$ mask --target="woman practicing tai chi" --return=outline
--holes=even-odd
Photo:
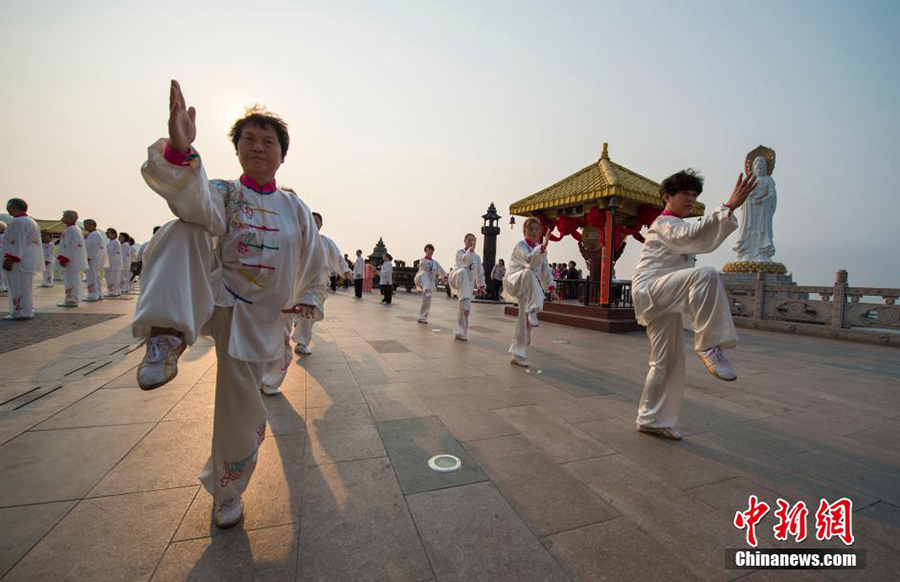
[[[141,172],[147,184],[165,200],[178,219],[168,223],[154,236],[145,255],[146,261],[133,327],[134,337],[146,337],[147,353],[138,370],[138,383],[144,390],[159,387],[176,377],[178,356],[202,333],[211,333],[216,345],[217,371],[214,425],[211,454],[199,478],[214,499],[216,525],[226,528],[237,523],[242,515],[241,496],[256,465],[258,449],[266,434],[266,412],[260,391],[264,371],[282,356],[287,314],[320,320],[325,293],[325,252],[309,209],[296,195],[278,189],[274,179],[290,143],[285,123],[275,115],[255,108],[234,123],[230,133],[243,173],[238,181],[208,180],[198,152],[190,146],[196,137],[195,108],[187,108],[178,82],[172,81],[170,91],[169,137],[151,145]]]
[[[469,233],[464,236],[464,248],[456,252],[455,265],[449,276],[449,284],[458,296],[458,319],[455,328],[455,339],[467,342],[467,333],[471,303],[476,291],[480,294],[484,294],[485,288],[484,272],[480,258],[474,251],[477,239],[474,234]]]
[[[424,246],[425,257],[420,260],[418,271],[414,279],[417,288],[421,289],[423,293],[419,316],[417,321],[424,324],[427,323],[431,305],[432,296],[437,287],[437,277],[446,277],[447,273],[439,263],[432,258],[435,250],[434,246],[429,243]]]
[[[548,235],[541,236],[541,223],[536,217],[528,217],[522,226],[525,239],[515,245],[510,260],[510,264],[503,279],[503,292],[504,296],[517,303],[519,311],[515,335],[509,350],[511,356],[510,363],[528,368],[527,348],[530,343],[531,328],[539,326],[538,314],[543,308],[545,293],[554,291],[555,287],[547,258]]]
[[[723,380],[733,381],[737,376],[721,350],[736,347],[737,337],[724,288],[714,267],[694,267],[696,254],[713,252],[739,225],[732,213],[743,204],[755,185],[755,177],[740,175],[728,201],[697,222],[685,222],[703,188],[703,178],[688,168],[667,178],[660,184],[660,195],[666,208],[650,227],[633,276],[632,295],[637,321],[645,326],[650,343],[650,369],[646,379],[636,423],[638,430],[668,439],[681,440],[681,434],[673,428],[677,422],[682,402],[685,380],[685,364],[682,343],[684,314],[690,318],[694,336],[694,349],[711,374]]]

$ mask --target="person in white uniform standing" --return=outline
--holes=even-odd
[[[212,334],[218,361],[212,451],[199,479],[213,497],[215,522],[220,528],[235,525],[244,513],[241,498],[256,465],[258,450],[266,431],[266,412],[260,389],[266,368],[281,357],[288,314],[317,320],[323,316],[325,252],[309,209],[299,197],[276,187],[275,176],[289,148],[287,125],[275,115],[255,107],[231,127],[230,135],[244,174],[236,181],[209,180],[198,152],[192,146],[196,136],[195,109],[187,107],[178,82],[171,81],[168,137],[151,144],[142,171],[146,183],[166,201],[178,219],[165,224],[149,243],[133,327],[133,336],[146,338],[147,352],[137,371],[139,387],[153,390],[176,377],[179,355],[203,332]]]
[[[388,306],[392,305],[393,287],[393,269],[392,265],[393,257],[389,253],[385,253],[382,264],[379,271],[380,277],[380,287],[383,294],[383,298],[381,304]]]
[[[106,247],[109,267],[105,270],[105,275],[107,286],[107,292],[105,297],[110,298],[120,297],[121,294],[119,290],[123,263],[121,244],[118,239],[118,233],[116,229],[109,227],[106,231],[106,236],[108,240]]]
[[[447,277],[447,273],[444,269],[433,257],[435,247],[429,243],[424,246],[425,257],[420,260],[418,270],[416,275],[414,281],[418,289],[422,290],[422,302],[419,315],[417,319],[419,323],[427,324],[432,300],[432,296],[437,287],[438,276],[442,278]]]
[[[8,291],[7,272],[3,270],[0,270],[0,293],[5,293]],[[5,238],[5,232],[8,226],[6,222],[0,220],[0,249],[3,246]]]
[[[636,422],[638,430],[667,439],[680,440],[682,435],[674,428],[679,418],[685,382],[685,365],[683,347],[684,318],[688,318],[694,333],[694,349],[710,373],[721,380],[732,381],[738,377],[721,350],[736,347],[737,336],[723,285],[714,267],[695,267],[695,254],[714,252],[738,226],[738,222],[732,213],[743,204],[755,185],[755,177],[740,174],[729,200],[698,221],[687,222],[696,199],[703,190],[703,178],[689,168],[667,178],[660,184],[660,193],[665,209],[649,228],[632,280],[632,295],[637,321],[645,326],[650,343],[649,370],[641,398]]]
[[[78,307],[81,295],[81,272],[88,268],[87,256],[83,234],[77,224],[78,215],[76,211],[68,210],[63,213],[62,222],[68,226],[61,237],[57,260],[63,271],[65,290],[65,300],[56,304],[61,307]]]
[[[86,270],[87,288],[87,296],[84,301],[91,302],[101,300],[103,296],[102,285],[100,275],[100,270],[105,269],[108,265],[106,246],[103,235],[98,231],[96,222],[92,219],[87,219],[83,222],[85,230],[89,231],[85,239],[85,244],[88,263],[88,269]]]
[[[365,274],[365,260],[362,255],[362,252],[359,248],[356,252],[356,257],[352,273],[354,282],[354,287],[355,297],[358,299],[362,299],[363,285]]]
[[[119,236],[122,258],[122,268],[119,272],[118,291],[120,295],[124,295],[129,292],[130,278],[130,267],[133,258],[129,235],[122,231]]]
[[[27,215],[28,204],[20,198],[13,198],[8,201],[6,209],[13,219],[6,230],[2,246],[3,272],[7,274],[9,287],[9,314],[3,319],[30,319],[34,317],[33,296],[33,278],[35,273],[42,270],[42,254],[40,230],[36,222]]]
[[[53,287],[53,272],[54,250],[54,243],[51,234],[45,233],[43,236],[43,242],[42,246],[43,254],[43,280],[40,286],[43,287]]]
[[[528,367],[527,349],[531,339],[531,329],[539,326],[538,313],[543,309],[545,293],[554,291],[555,287],[547,256],[548,235],[541,236],[541,223],[536,217],[528,217],[523,224],[524,240],[518,242],[513,249],[509,265],[503,280],[503,295],[518,304],[518,317],[514,338],[509,349],[512,364]]]
[[[449,283],[451,287],[458,295],[458,317],[455,329],[455,339],[467,342],[467,333],[472,300],[476,293],[483,294],[485,290],[485,282],[484,271],[480,257],[474,250],[477,240],[474,234],[469,233],[464,236],[464,248],[456,252],[455,265],[449,276]]]

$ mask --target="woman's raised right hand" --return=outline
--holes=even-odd
[[[169,101],[170,113],[168,122],[169,140],[172,147],[183,153],[187,153],[196,137],[196,111],[194,107],[187,107],[179,83],[175,80],[171,81]]]

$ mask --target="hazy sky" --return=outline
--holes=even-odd
[[[0,159],[0,195],[27,198],[33,217],[54,218],[67,206],[145,241],[152,227],[172,218],[165,203],[144,185],[139,170],[149,144],[166,133],[168,79],[180,79],[188,102],[198,108],[198,148],[211,177],[236,178],[241,172],[226,132],[245,105],[259,102],[280,113],[290,124],[292,143],[278,183],[291,186],[326,219],[324,229],[346,253],[361,247],[367,255],[381,235],[396,258],[414,261],[427,241],[437,245],[437,258],[447,266],[464,233],[481,227],[481,217],[492,200],[503,217],[498,256],[506,257],[522,231],[509,229],[508,205],[596,161],[606,140],[613,160],[655,180],[690,165],[708,178],[701,200],[714,205],[726,199],[748,151],[762,142],[777,151],[778,210],[775,216],[776,260],[784,262],[800,284],[830,284],[837,269],[848,269],[851,284],[900,287],[897,183],[893,181],[900,141],[900,2],[745,2],[437,2],[363,2],[4,2],[0,11],[0,118],[6,132]],[[734,235],[720,250],[699,262],[719,267],[733,257]],[[630,276],[641,244],[632,241],[619,264],[619,276]],[[551,262],[578,257],[572,238],[551,247]]]

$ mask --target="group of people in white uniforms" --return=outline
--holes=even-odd
[[[10,224],[6,225],[0,245],[0,253],[2,253],[2,269],[8,287],[9,313],[3,318],[8,320],[19,319],[30,319],[34,317],[33,293],[33,279],[35,274],[42,271],[43,261],[40,230],[36,222],[27,215],[28,204],[20,198],[13,198],[8,201],[6,209],[13,218]]]
[[[134,336],[145,338],[148,349],[137,375],[143,389],[159,388],[177,374],[178,356],[204,332],[213,336],[218,363],[216,407],[211,455],[199,477],[215,501],[215,523],[224,528],[238,522],[243,512],[241,497],[255,466],[258,448],[266,432],[266,413],[262,398],[269,377],[276,390],[290,362],[290,335],[294,317],[296,353],[308,354],[313,321],[322,319],[329,274],[353,275],[358,288],[365,273],[361,250],[351,272],[333,241],[319,235],[320,224],[298,196],[277,187],[275,177],[290,144],[286,126],[276,115],[254,110],[234,124],[230,133],[244,173],[236,181],[208,180],[199,155],[192,146],[196,133],[194,108],[187,108],[181,89],[174,80],[170,89],[169,137],[151,145],[142,172],[148,185],[165,199],[177,218],[163,227],[146,248],[144,277],[133,326]],[[680,346],[681,328],[674,325],[686,309],[691,312],[697,350],[710,372],[723,379],[733,379],[734,373],[721,351],[734,346],[736,337],[720,284],[707,269],[696,269],[687,255],[714,250],[736,227],[731,213],[742,204],[752,180],[740,180],[729,202],[698,223],[684,223],[690,207],[703,185],[664,182],[663,198],[667,209],[651,228],[634,283],[635,309],[651,340],[651,360],[637,423],[640,430],[666,438],[680,438],[674,428],[680,404],[684,372]],[[523,227],[525,238],[515,245],[504,280],[504,296],[519,303],[519,316],[509,352],[513,364],[528,367],[527,349],[547,292],[554,291],[547,255],[547,235],[536,218],[528,218]],[[427,322],[437,278],[446,276],[459,298],[455,338],[466,341],[472,298],[485,290],[484,273],[474,234],[467,234],[449,275],[433,257],[434,247],[427,245],[416,276],[416,286],[424,291],[418,321]],[[391,260],[384,261],[381,284],[391,284]]]

